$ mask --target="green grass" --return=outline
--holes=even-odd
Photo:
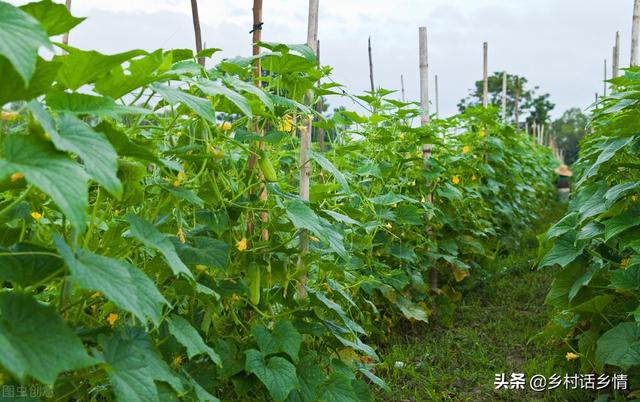
[[[548,376],[554,373],[561,375],[578,373],[578,361],[567,362],[563,356],[569,349],[564,344],[554,344],[543,338],[528,343],[531,337],[541,331],[549,320],[552,311],[542,303],[553,277],[552,270],[535,271],[531,269],[537,250],[536,232],[543,232],[563,211],[559,208],[545,216],[540,225],[524,235],[518,252],[496,258],[491,264],[497,274],[485,284],[470,291],[466,294],[447,325],[437,322],[397,328],[380,350],[384,363],[377,373],[390,385],[392,393],[380,391],[376,399],[387,401],[587,401],[595,399],[595,395],[573,390],[567,391],[563,386],[545,393],[538,393],[528,390],[495,390],[494,379],[496,373],[525,373],[528,378],[536,373]]]

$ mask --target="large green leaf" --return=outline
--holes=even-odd
[[[216,123],[215,114],[211,102],[207,99],[201,98],[176,88],[165,85],[164,84],[155,83],[150,86],[151,88],[163,97],[166,102],[173,105],[181,103],[188,107],[201,117],[213,123]]]
[[[250,103],[244,96],[235,91],[230,89],[223,85],[210,81],[196,81],[196,86],[206,94],[212,96],[222,96],[230,101],[245,115],[251,117],[253,115]]]
[[[296,200],[286,203],[286,211],[287,215],[295,227],[299,229],[306,229],[311,231],[321,240],[328,243],[333,251],[344,258],[348,260],[348,253],[344,247],[342,235],[334,230],[328,223],[323,223],[311,208],[301,201]]]
[[[68,156],[55,150],[52,144],[43,141],[32,135],[11,135],[5,137],[3,145],[5,159],[0,159],[0,178],[5,178],[16,172],[21,172],[29,183],[33,184],[53,199],[67,217],[72,225],[78,232],[82,232],[86,226],[87,216],[88,192],[87,184],[88,176],[80,165],[71,160]]]
[[[358,398],[354,391],[351,383],[351,379],[338,372],[333,372],[323,386],[324,390],[319,401],[326,402],[359,402]]]
[[[619,367],[626,370],[633,366],[640,365],[640,324],[636,322],[624,322],[611,329],[602,335],[597,342],[596,357],[600,362]]]
[[[266,356],[278,353],[285,353],[289,355],[294,362],[298,361],[298,357],[302,341],[302,337],[290,321],[282,320],[276,322],[272,332],[262,325],[258,325],[251,331],[256,340],[261,351]]]
[[[99,342],[103,352],[99,355],[108,366],[107,374],[117,400],[121,402],[159,402],[158,392],[152,372],[151,362],[144,352],[138,349],[136,343],[118,331],[113,337],[99,336]]]
[[[341,186],[346,193],[350,193],[350,188],[347,181],[345,177],[325,156],[320,153],[310,150],[309,153],[310,158],[317,162],[321,167],[329,172],[334,176],[336,180]]]
[[[45,248],[35,245],[27,243],[18,243],[7,250],[0,248],[0,280],[11,282],[20,286],[26,286],[37,283],[52,275],[62,268],[63,262],[61,258],[55,256],[55,250]]]
[[[55,244],[70,270],[74,281],[83,289],[100,292],[120,308],[133,314],[143,322],[150,320],[159,326],[163,306],[169,304],[156,287],[153,281],[137,268],[125,262],[92,253],[86,250],[78,249],[75,254],[59,235],[55,235],[54,240]]]
[[[244,91],[254,95],[264,104],[272,111],[274,107],[273,103],[267,94],[261,89],[255,86],[250,83],[243,81],[231,75],[224,75],[223,82],[239,91]]]
[[[576,239],[577,233],[574,231],[569,231],[556,239],[551,249],[543,258],[538,266],[543,267],[557,264],[563,267],[575,260],[579,256],[583,253],[584,245],[576,245]]]
[[[0,364],[21,381],[25,382],[28,376],[49,385],[53,385],[56,378],[61,372],[79,369],[96,363],[86,352],[79,338],[68,328],[52,306],[47,306],[38,302],[30,296],[22,293],[5,291],[0,293]]]
[[[136,89],[147,85],[157,80],[156,73],[165,69],[170,65],[171,57],[171,53],[166,54],[160,49],[144,57],[132,60],[130,62],[126,73],[122,67],[118,66],[114,67],[110,72],[95,83],[95,92],[117,99],[131,92]]]
[[[62,65],[58,73],[58,82],[62,85],[72,90],[77,90],[82,86],[93,82],[104,76],[112,69],[126,61],[140,55],[148,54],[141,50],[134,50],[122,53],[111,55],[105,55],[95,51],[85,51],[69,46],[62,46],[68,53],[64,55],[58,55],[54,57],[54,61],[59,61]]]
[[[51,48],[51,44],[47,35],[40,24],[30,15],[8,3],[0,2],[0,56],[4,56],[13,66],[24,83],[28,84],[36,68],[36,61],[39,48],[43,46]],[[3,80],[7,79],[3,75]]]
[[[316,362],[313,354],[304,356],[297,365],[298,381],[299,379],[300,388],[291,392],[287,398],[287,402],[316,402],[318,399],[318,388],[324,382],[325,374],[321,368]]]
[[[579,222],[579,214],[574,211],[564,217],[554,225],[548,230],[545,236],[546,241],[556,238],[568,232],[573,231]]]
[[[103,121],[93,129],[104,134],[115,149],[119,156],[127,156],[149,162],[160,163],[159,159],[154,152],[156,148],[151,144],[144,146],[129,138],[126,133],[122,131],[112,124],[106,121]]]
[[[612,218],[603,222],[605,227],[605,241],[607,241],[613,237],[617,235],[630,228],[640,225],[640,207],[636,207]]]
[[[128,114],[146,114],[151,112],[147,109],[136,107],[119,105],[111,98],[78,93],[71,93],[59,91],[51,91],[45,96],[45,101],[51,109],[60,112],[66,112],[81,115],[89,115],[101,117],[112,117],[116,118],[121,115]]]
[[[193,238],[194,246],[183,244],[177,244],[177,251],[181,259],[185,264],[193,266],[200,265],[210,266],[220,269],[226,269],[229,263],[229,246],[226,242],[208,237],[197,236]]]
[[[252,349],[245,352],[246,357],[245,370],[249,373],[255,374],[266,387],[273,398],[277,402],[281,402],[285,400],[292,390],[300,386],[296,373],[296,368],[288,361],[281,357],[275,356],[270,358],[266,364],[261,353]]]
[[[79,156],[91,178],[103,186],[114,196],[120,197],[122,193],[122,184],[117,176],[117,155],[113,147],[103,134],[95,131],[83,121],[71,115],[63,114],[59,117],[59,129],[56,130],[49,114],[36,102],[31,102],[29,106],[35,117],[41,124],[55,145],[59,150],[71,152]]]
[[[159,231],[156,227],[134,215],[128,215],[127,219],[130,224],[131,234],[147,246],[160,251],[165,258],[169,266],[175,275],[183,275],[190,279],[193,279],[193,275],[189,269],[184,264],[179,257],[173,244],[165,234]]]
[[[60,64],[46,61],[41,58],[37,58],[36,68],[28,84],[25,83],[7,59],[0,57],[0,76],[4,82],[0,86],[0,106],[9,102],[21,100],[28,101],[47,92],[50,88],[57,74]]]
[[[640,265],[636,264],[628,267],[626,269],[616,270],[611,273],[611,281],[609,287],[613,289],[625,290],[629,291],[632,290],[636,290],[640,289]]]
[[[222,364],[220,357],[213,349],[206,344],[196,329],[186,320],[183,317],[173,314],[167,319],[169,332],[176,338],[176,340],[186,348],[189,358],[202,354],[206,354],[216,365],[221,366]]]
[[[614,157],[617,152],[631,142],[634,137],[625,137],[621,138],[612,138],[600,145],[601,152],[599,154],[597,159],[581,177],[576,185],[581,186],[584,182],[597,173],[601,165]]]
[[[42,26],[49,36],[53,36],[63,34],[82,22],[86,18],[81,18],[73,17],[65,5],[54,2],[50,0],[43,0],[35,2],[29,3],[20,7],[24,11],[34,17]]]

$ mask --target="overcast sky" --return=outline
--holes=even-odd
[[[556,105],[555,116],[574,105],[585,109],[593,102],[595,91],[602,92],[603,62],[606,57],[610,63],[616,30],[621,32],[621,66],[628,66],[633,0],[320,0],[319,34],[322,64],[333,66],[333,79],[346,85],[348,91],[356,95],[369,88],[367,49],[367,36],[372,37],[375,85],[391,89],[400,89],[400,75],[404,74],[407,99],[418,99],[418,26],[427,26],[429,33],[430,89],[433,97],[433,75],[438,73],[441,115],[455,114],[456,105],[482,73],[482,42],[489,42],[489,72],[504,70],[527,77],[530,83],[551,94],[551,99]],[[89,18],[70,33],[70,44],[82,48],[90,48],[109,53],[138,48],[149,50],[159,48],[194,47],[189,0],[73,0],[73,14]],[[252,15],[252,0],[199,0],[203,39],[207,46],[225,49],[217,58],[250,54]],[[263,0],[263,40],[288,43],[306,42],[308,0]],[[25,4],[23,0],[8,0],[14,4]]]

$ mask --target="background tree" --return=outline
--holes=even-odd
[[[511,74],[507,74],[507,119],[512,125],[515,121],[515,111],[517,90],[516,86],[520,85],[520,94],[518,98],[518,103],[521,117],[519,122],[523,126],[525,121],[531,125],[534,121],[538,124],[546,124],[549,119],[549,114],[555,105],[549,101],[549,94],[537,95],[539,87],[529,88],[527,86],[528,80],[524,77]],[[477,80],[473,88],[469,90],[469,95],[461,100],[457,105],[460,112],[464,111],[467,108],[482,105],[483,80]],[[494,72],[488,79],[489,99],[490,103],[496,105],[501,105],[502,99],[502,90],[503,76],[504,72]]]
[[[590,131],[587,127],[589,118],[578,108],[572,108],[564,112],[562,116],[551,123],[551,134],[555,139],[558,147],[564,154],[565,163],[569,165],[573,163],[577,158],[580,140]]]

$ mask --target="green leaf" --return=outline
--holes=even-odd
[[[300,388],[291,392],[287,398],[287,402],[316,402],[318,399],[318,387],[324,382],[325,374],[318,364],[315,362],[314,355],[307,355],[298,363],[296,369],[300,386]]]
[[[82,232],[86,226],[87,216],[88,192],[87,183],[88,177],[83,168],[72,160],[66,155],[55,150],[52,144],[42,141],[31,135],[10,135],[5,137],[3,145],[5,160],[0,159],[0,177],[5,178],[16,172],[21,172],[29,183],[33,184],[52,198],[69,220],[71,224],[78,232]]]
[[[122,184],[117,176],[117,155],[113,147],[102,133],[98,133],[85,123],[72,115],[62,114],[59,118],[59,130],[55,129],[50,116],[38,102],[30,102],[29,108],[48,134],[56,147],[60,150],[76,154],[80,157],[87,171],[91,177],[113,195],[118,198],[122,195]]]
[[[205,343],[196,329],[186,320],[182,317],[175,314],[172,314],[167,320],[169,332],[176,338],[176,340],[186,348],[189,358],[202,354],[207,354],[216,365],[221,366],[222,364],[220,357],[214,350]]]
[[[386,194],[370,198],[371,199],[368,200],[374,204],[386,206],[396,204],[404,200],[404,199],[400,196],[391,192],[392,193],[386,193]]]
[[[266,356],[278,353],[285,353],[289,355],[295,363],[298,361],[298,357],[302,341],[302,337],[290,321],[282,320],[275,323],[273,331],[271,331],[262,325],[258,325],[251,331],[256,340],[261,351]]]
[[[137,348],[136,342],[132,341],[127,335],[119,332],[109,338],[103,335],[99,336],[99,343],[103,351],[99,355],[109,367],[107,374],[117,400],[123,402],[159,402],[158,392],[151,369],[151,365],[145,353]]]
[[[131,92],[136,89],[147,85],[159,79],[157,73],[167,69],[171,60],[171,54],[166,54],[160,49],[144,57],[138,58],[130,61],[126,72],[121,66],[117,66],[110,70],[107,75],[95,82],[95,92],[117,99]]]
[[[336,231],[327,224],[323,224],[320,219],[311,208],[301,201],[296,200],[286,203],[286,211],[287,215],[295,227],[299,229],[306,229],[311,231],[322,241],[329,243],[331,249],[343,258],[348,259],[348,253],[344,247],[342,235]]]
[[[400,224],[413,225],[419,225],[423,224],[422,214],[423,216],[423,210],[418,207],[414,205],[408,204],[401,204],[394,210],[395,214],[395,221]]]
[[[608,207],[612,206],[617,200],[631,192],[632,192],[640,188],[640,182],[629,182],[623,183],[610,188],[605,195],[606,202]]]
[[[166,102],[173,105],[181,103],[193,110],[196,114],[212,123],[216,123],[215,114],[211,102],[207,99],[201,98],[183,91],[177,88],[172,87],[162,84],[156,83],[151,85],[151,89],[153,90],[162,96]]]
[[[0,2],[0,56],[4,56],[12,65],[24,83],[28,84],[36,68],[36,62],[38,55],[38,51],[41,46],[51,48],[51,44],[47,35],[40,24],[30,15],[8,3]]]
[[[195,245],[194,247],[186,244],[177,244],[177,251],[182,261],[186,264],[191,266],[202,265],[209,266],[224,270],[226,269],[229,263],[229,246],[226,242],[208,237],[197,236],[192,239]]]
[[[619,367],[626,370],[633,366],[640,365],[640,325],[636,322],[624,322],[609,330],[600,337],[597,343],[596,358],[603,363]]]
[[[212,96],[222,96],[232,102],[245,116],[252,117],[253,115],[250,103],[246,98],[235,91],[230,89],[223,85],[221,85],[211,81],[198,81],[194,84],[207,95]]]
[[[349,329],[355,333],[366,335],[366,331],[358,324],[349,317],[340,305],[329,299],[323,291],[319,290],[314,290],[310,288],[306,288],[310,295],[316,299],[326,307],[338,314],[338,315]]]
[[[615,298],[613,295],[600,295],[596,296],[589,300],[576,306],[572,310],[576,312],[589,313],[594,313],[601,314],[605,309]]]
[[[26,382],[29,376],[48,385],[53,385],[56,378],[61,372],[79,369],[95,364],[94,360],[87,354],[79,338],[68,328],[52,306],[47,306],[38,302],[30,296],[22,293],[5,291],[0,293],[0,364],[22,382]]]
[[[28,84],[25,83],[7,59],[0,57],[0,77],[3,77],[3,82],[0,86],[0,106],[10,102],[22,100],[28,101],[49,91],[58,71],[60,64],[46,61],[41,58],[37,59],[35,70]]]
[[[58,73],[58,82],[65,87],[75,91],[85,84],[92,83],[104,76],[111,70],[134,57],[147,54],[147,53],[141,50],[134,50],[122,53],[111,55],[105,55],[95,51],[85,51],[69,46],[62,46],[68,54],[55,56],[53,60],[63,64]]]
[[[601,152],[599,154],[597,159],[581,177],[576,186],[580,186],[588,179],[596,174],[602,164],[614,157],[617,152],[631,142],[635,138],[632,136],[630,137],[616,138],[612,138],[600,145]]]
[[[244,91],[256,96],[268,109],[273,111],[274,107],[273,103],[267,94],[261,89],[251,84],[241,80],[231,75],[224,75],[223,82],[239,91]]]
[[[42,26],[49,36],[59,35],[69,31],[83,21],[86,18],[81,18],[73,17],[65,5],[54,2],[50,0],[43,0],[35,2],[29,3],[20,7],[24,11],[34,17]]]
[[[640,225],[640,207],[636,207],[636,208],[629,210],[603,222],[605,227],[605,235],[604,240],[606,241],[630,228]]]
[[[585,245],[577,246],[575,245],[577,232],[571,231],[564,234],[556,239],[552,248],[543,258],[539,266],[539,267],[543,267],[557,264],[563,267],[569,264],[582,254]]]
[[[293,390],[299,387],[299,383],[296,372],[296,368],[287,360],[277,356],[271,357],[266,364],[261,353],[252,349],[245,352],[246,357],[245,370],[249,373],[255,374],[265,386],[275,401],[280,402],[284,401],[291,392]]]
[[[132,140],[122,131],[110,123],[105,121],[103,121],[93,129],[104,134],[115,149],[119,156],[127,156],[149,162],[160,163],[158,158],[153,151],[148,148],[152,148],[152,146],[142,146]]]
[[[634,290],[640,289],[640,265],[635,264],[626,268],[627,269],[616,270],[612,272],[610,281],[609,288],[629,291]]]
[[[130,106],[125,106],[117,104],[111,98],[78,93],[71,93],[59,91],[51,91],[45,96],[45,101],[52,110],[81,115],[91,115],[99,117],[112,117],[116,118],[121,115],[128,114],[146,114],[151,112],[147,109]]]
[[[62,268],[63,262],[61,258],[55,256],[55,250],[45,248],[35,245],[27,243],[18,243],[7,250],[0,247],[1,253],[6,255],[0,255],[0,281],[7,281],[23,287],[37,283],[42,280],[49,277]],[[14,253],[19,255],[8,255]]]
[[[350,188],[346,179],[342,173],[323,155],[312,150],[309,150],[309,157],[318,163],[323,169],[328,171],[334,176],[336,180],[341,186],[346,193],[350,193]]]
[[[572,212],[564,217],[554,225],[548,230],[545,236],[545,241],[549,241],[575,229],[579,222],[579,214],[576,212]]]
[[[358,398],[354,391],[351,383],[351,379],[340,373],[333,372],[323,386],[324,390],[320,399],[323,402],[359,402]]]
[[[584,274],[586,270],[583,263],[576,261],[559,271],[555,276],[550,289],[545,299],[545,304],[547,304],[562,308],[567,306],[569,302],[568,297],[570,291],[576,282],[576,278],[580,278]]]
[[[70,270],[74,281],[83,289],[100,292],[120,308],[133,314],[144,323],[149,319],[156,325],[160,324],[163,307],[169,304],[156,287],[153,281],[137,268],[125,262],[92,253],[82,249],[78,249],[75,254],[57,233],[54,237],[54,243]]]
[[[131,234],[147,246],[158,250],[165,258],[168,265],[176,276],[183,275],[189,279],[193,279],[193,273],[187,268],[179,257],[174,246],[167,236],[151,224],[133,215],[127,215],[126,219],[130,224]]]

